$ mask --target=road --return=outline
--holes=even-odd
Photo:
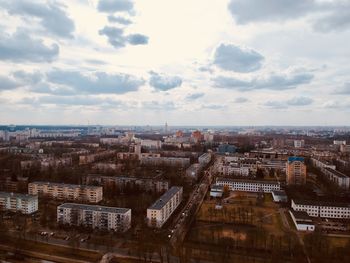
[[[174,229],[170,229],[172,234],[170,239],[170,243],[174,246],[182,243],[186,235],[189,230],[191,224],[200,208],[203,201],[212,182],[213,178],[212,174],[213,168],[211,165],[207,170],[205,170],[202,178],[195,188],[193,190],[186,204],[178,216],[174,221]]]

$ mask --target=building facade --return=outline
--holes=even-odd
[[[75,226],[82,226],[94,229],[107,230],[112,230],[118,232],[124,232],[128,230],[131,226],[131,209],[125,208],[108,207],[104,206],[90,205],[71,203],[66,203],[57,207],[57,222],[60,224],[65,224]]]
[[[37,211],[38,209],[38,196],[34,195],[24,194],[5,192],[0,192],[0,210],[6,210],[14,212],[20,212],[24,214],[31,214]]]
[[[33,182],[28,184],[28,193],[34,195],[39,195],[46,196],[52,198],[66,200],[74,200],[85,201],[93,203],[97,203],[101,201],[103,197],[103,188],[100,186],[95,186],[79,185],[58,183],[42,182]]]
[[[147,210],[147,222],[148,226],[157,228],[161,228],[169,218],[179,205],[181,203],[182,199],[183,188],[181,187],[173,186],[165,193],[151,206]]]
[[[286,177],[287,185],[301,185],[306,184],[306,166],[304,163],[304,158],[300,157],[289,157],[286,166]]]
[[[296,211],[303,211],[307,212],[308,215],[312,217],[330,218],[349,219],[350,217],[350,204],[340,203],[332,203],[315,201],[299,200],[294,200],[294,198],[291,202],[291,207]]]
[[[216,185],[222,186],[224,187],[228,187],[230,191],[234,191],[255,192],[259,192],[270,193],[275,190],[280,190],[281,188],[280,183],[276,181],[268,181],[246,180],[241,179],[223,178],[217,178],[216,181]]]

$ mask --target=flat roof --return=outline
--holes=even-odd
[[[183,187],[173,186],[166,192],[154,203],[147,209],[150,209],[159,210],[164,207],[169,200],[178,192],[183,189],[181,188]]]
[[[288,162],[294,162],[295,161],[304,162],[304,158],[303,157],[291,156],[292,157],[288,157]]]
[[[334,174],[339,177],[344,178],[348,178],[350,177],[342,173],[337,170],[329,168],[330,167],[325,167],[324,169]]]
[[[272,193],[273,195],[287,197],[286,192],[283,190],[273,190]]]
[[[302,211],[295,211],[294,209],[290,209],[290,211],[293,215],[297,221],[312,221],[311,217],[306,213],[308,212]]]
[[[0,197],[4,198],[8,197],[12,197],[17,198],[30,200],[28,199],[37,199],[38,197],[37,195],[23,194],[19,193],[7,192],[0,192]]]
[[[125,213],[131,210],[132,209],[127,208],[123,208],[111,207],[96,205],[79,204],[75,203],[65,203],[63,204],[58,206],[58,208],[64,208],[77,209],[93,211],[98,211],[112,213]]]
[[[72,184],[59,183],[51,182],[36,181],[34,181],[36,182],[31,182],[30,184],[46,185],[51,186],[65,187],[72,188],[83,188],[98,189],[102,187],[100,186],[82,185]]]
[[[280,183],[276,181],[266,181],[256,180],[244,179],[228,178],[218,178],[217,177],[216,182],[221,181],[227,181],[236,182],[247,183],[251,183],[268,184],[274,184],[279,185]]]
[[[292,201],[296,204],[301,205],[320,206],[337,207],[341,207],[350,208],[350,203],[331,202],[320,201],[312,200],[297,200],[293,199]]]

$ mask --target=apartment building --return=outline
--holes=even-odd
[[[182,199],[183,188],[181,187],[173,186],[165,193],[152,205],[147,209],[147,220],[148,226],[152,227],[161,228],[169,218],[179,205],[181,203]]]
[[[146,140],[141,140],[140,144],[141,144],[142,147],[152,149],[160,149],[162,146],[162,142],[159,140],[154,140],[144,139]]]
[[[286,175],[287,184],[290,185],[301,185],[306,184],[306,166],[304,163],[304,158],[300,157],[296,157],[292,156],[294,157],[289,157],[286,166]]]
[[[343,189],[348,190],[350,186],[350,177],[334,169],[333,169],[326,167],[324,168],[322,168],[321,171],[326,179],[339,187]]]
[[[211,154],[209,153],[206,153],[202,154],[202,155],[198,157],[198,160],[199,164],[203,165],[204,166],[208,164],[211,160]]]
[[[303,211],[307,212],[308,215],[312,217],[331,218],[349,219],[350,217],[350,204],[344,203],[335,203],[315,201],[301,200],[294,200],[294,198],[291,202],[291,207],[296,211]]]
[[[0,210],[6,210],[14,212],[20,212],[24,214],[31,214],[37,211],[38,209],[38,196],[34,195],[24,194],[5,192],[0,192]]]
[[[65,224],[75,226],[82,226],[94,229],[107,230],[112,230],[118,232],[124,232],[128,230],[131,226],[131,209],[126,208],[106,207],[107,206],[90,205],[71,203],[65,203],[57,207],[57,222],[60,224]]]
[[[175,167],[186,167],[190,165],[190,158],[186,158],[168,157],[142,157],[142,155],[140,160],[142,165],[151,165],[156,166],[161,165]]]
[[[234,191],[255,192],[261,192],[270,193],[275,190],[280,190],[281,188],[280,183],[276,181],[268,181],[246,180],[241,179],[225,178],[217,178],[216,181],[216,185],[222,186],[224,187],[228,187],[230,191]]]
[[[33,182],[28,184],[28,192],[29,194],[46,196],[57,199],[70,200],[74,200],[85,201],[93,203],[97,203],[101,201],[103,197],[103,190],[101,186],[89,186],[85,185],[65,184],[61,183],[41,182]]]
[[[169,186],[169,182],[166,180],[154,178],[131,177],[125,176],[104,176],[97,174],[90,174],[83,178],[85,184],[90,184],[97,183],[104,187],[109,186],[113,184],[120,190],[124,189],[128,186],[133,187],[137,186],[141,189],[148,191],[159,192],[163,192],[168,190]]]

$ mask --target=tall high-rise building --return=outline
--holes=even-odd
[[[168,131],[168,126],[167,122],[165,123],[164,132],[167,134],[169,130]]]
[[[300,157],[289,157],[286,166],[286,179],[287,185],[302,185],[306,183],[306,166],[304,163],[304,158]]]

